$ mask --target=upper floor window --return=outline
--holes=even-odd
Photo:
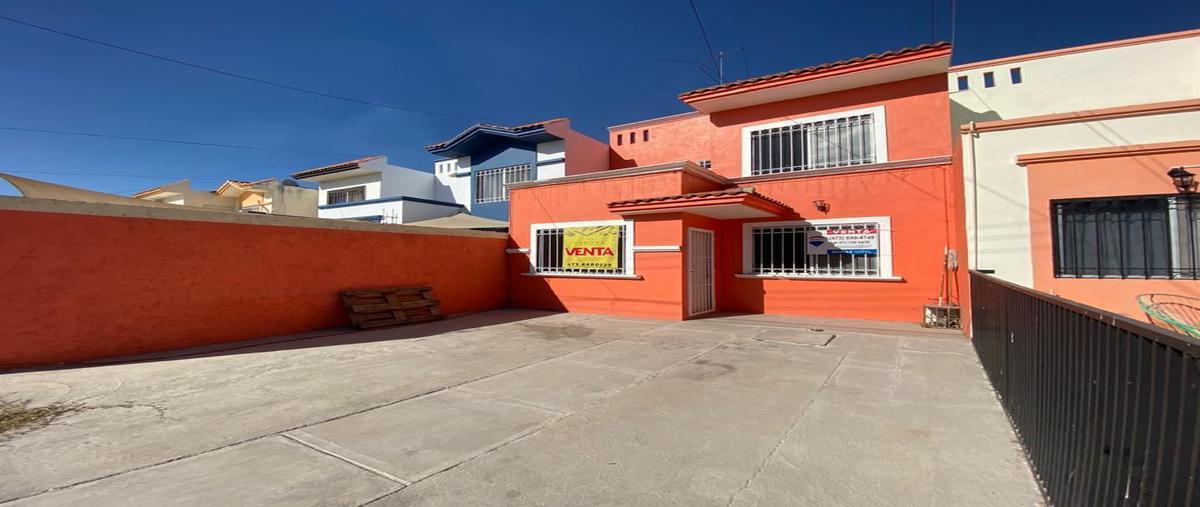
[[[969,89],[969,80],[968,76],[957,76],[957,90],[961,91]]]
[[[983,74],[984,88],[991,88],[995,86],[995,80],[993,72],[984,72]]]
[[[365,186],[352,187],[333,190],[329,190],[327,194],[327,200],[326,204],[340,204],[357,202],[366,200],[365,193]]]
[[[1181,195],[1166,196],[1146,196],[1052,201],[1052,236],[1055,276],[1073,278],[1145,278],[1200,279],[1200,198]]]
[[[1010,69],[1010,78],[1012,84],[1021,84],[1022,80],[1021,68],[1015,67]]]
[[[484,203],[508,201],[510,193],[508,184],[532,180],[532,169],[530,164],[523,164],[514,166],[483,170],[475,172],[475,203]]]
[[[887,160],[884,107],[879,106],[870,108],[814,117],[802,118],[743,128],[743,174],[748,176],[869,164]]]

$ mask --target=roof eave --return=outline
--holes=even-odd
[[[952,48],[947,45],[937,45],[929,48],[891,56],[832,66],[827,68],[793,74],[782,73],[776,77],[769,77],[752,80],[740,85],[715,89],[703,89],[679,94],[679,99],[699,111],[712,112],[709,108],[702,107],[702,103],[776,88],[848,76],[865,72],[892,68],[924,61],[934,61],[944,58],[944,64],[933,66],[937,70],[924,75],[948,72]],[[896,80],[908,79],[915,76],[906,76]]]
[[[621,215],[684,212],[705,208],[724,207],[740,207],[761,212],[772,216],[782,216],[791,212],[791,207],[767,199],[760,195],[752,193],[741,193],[739,194],[729,194],[704,197],[637,203],[628,203],[616,202],[608,204],[609,211]]]
[[[515,132],[484,127],[476,129],[444,142],[424,147],[430,153],[436,155],[444,155],[463,156],[467,154],[455,149],[479,135],[484,135],[520,141],[535,137],[547,136],[559,139],[562,138],[550,132],[543,126]]]

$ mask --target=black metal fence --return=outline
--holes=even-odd
[[[1028,456],[1046,498],[1053,505],[1200,505],[1200,361],[1200,341],[1128,318],[1023,287],[972,270],[971,279],[973,344]]]

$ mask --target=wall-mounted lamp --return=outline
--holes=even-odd
[[[814,200],[813,203],[814,207],[819,211],[823,213],[827,213],[830,209],[830,204],[823,200]]]
[[[1192,192],[1195,186],[1195,181],[1194,174],[1190,172],[1182,166],[1171,168],[1166,174],[1172,179],[1175,186],[1179,192],[1186,193]]]

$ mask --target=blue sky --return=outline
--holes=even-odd
[[[567,115],[579,130],[603,140],[610,125],[687,111],[676,94],[713,83],[697,69],[657,59],[702,60],[708,55],[687,0],[591,1],[318,2],[314,1],[108,1],[10,0],[0,5],[0,14],[96,39],[256,77],[367,100],[480,118],[491,123],[513,124]],[[197,186],[212,188],[225,178],[252,179],[277,176],[362,155],[385,154],[394,163],[430,171],[432,159],[421,147],[450,136],[469,125],[472,120],[399,112],[306,95],[195,70],[0,21],[0,66],[0,127],[60,130],[272,147],[335,153],[331,155],[255,151],[55,135],[0,130],[0,171],[104,191],[126,193],[189,176]],[[696,0],[714,50],[734,52],[725,65],[729,79],[758,75],[923,43],[931,40],[929,1],[763,2]],[[1200,27],[1200,3],[1194,0],[1096,1],[959,1],[954,63]],[[950,40],[949,0],[935,0],[934,40]],[[0,182],[0,195],[15,192]]]

